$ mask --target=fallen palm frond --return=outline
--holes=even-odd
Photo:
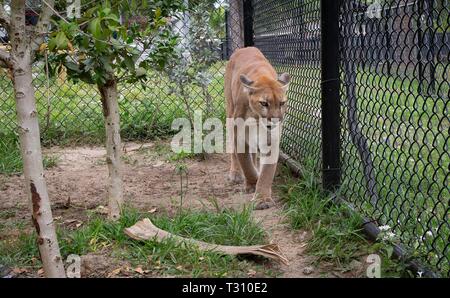
[[[243,255],[248,254],[257,255],[276,260],[287,265],[289,264],[287,259],[280,250],[277,244],[271,243],[271,244],[247,246],[230,246],[213,244],[189,238],[185,238],[177,235],[172,234],[155,226],[147,217],[128,228],[124,229],[125,234],[134,239],[143,241],[155,238],[161,241],[166,239],[170,239],[174,240],[178,243],[189,243],[198,246],[200,249],[218,252],[230,255]]]

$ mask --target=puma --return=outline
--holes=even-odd
[[[252,47],[247,47],[236,51],[231,57],[226,67],[225,80],[225,92],[227,112],[227,118],[235,123],[237,119],[247,120],[252,118],[256,120],[257,131],[265,130],[269,134],[275,128],[280,129],[287,105],[286,93],[290,82],[290,75],[286,73],[279,75],[259,49]],[[275,205],[272,196],[272,185],[277,166],[279,145],[279,139],[275,142],[267,142],[272,146],[271,151],[277,153],[275,159],[270,162],[262,162],[264,156],[260,150],[259,165],[257,154],[251,150],[251,140],[255,138],[255,130],[248,129],[249,133],[245,133],[244,137],[238,134],[236,124],[231,127],[227,126],[229,141],[231,145],[231,162],[229,174],[229,180],[235,183],[245,182],[245,188],[247,192],[254,193],[252,201],[256,201],[256,209],[266,209]],[[244,143],[244,152],[237,150],[239,142]]]

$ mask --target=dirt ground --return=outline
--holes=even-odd
[[[87,217],[86,211],[107,205],[105,187],[107,172],[104,155],[106,151],[101,147],[62,148],[54,147],[44,152],[57,157],[57,166],[46,170],[46,175],[54,216],[59,222],[72,223],[83,222]],[[160,143],[148,143],[144,144],[126,143],[124,147],[124,187],[125,199],[128,204],[141,210],[158,210],[155,212],[175,212],[180,205],[180,177],[176,170],[177,162],[168,162]],[[203,160],[183,159],[188,168],[188,182],[184,197],[184,206],[194,208],[212,208],[211,199],[215,198],[221,207],[240,208],[251,200],[251,194],[243,193],[242,186],[230,184],[227,180],[228,160],[227,155],[212,155]],[[311,268],[311,260],[304,252],[308,236],[306,231],[293,231],[282,216],[282,203],[278,201],[277,206],[264,210],[254,210],[255,220],[261,221],[271,241],[277,243],[289,261],[289,265],[276,265],[281,272],[281,277],[299,277],[338,276],[326,268]],[[14,210],[15,217],[5,220],[29,219],[29,210],[23,188],[23,176],[0,176],[0,210]]]

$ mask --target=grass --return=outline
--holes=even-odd
[[[362,220],[359,215],[351,211],[343,204],[335,204],[328,193],[323,191],[317,178],[319,173],[317,163],[310,158],[304,165],[302,178],[294,178],[287,168],[283,168],[283,176],[286,180],[279,188],[285,201],[285,213],[292,228],[296,230],[306,230],[310,232],[306,248],[306,253],[314,257],[314,264],[332,263],[334,268],[342,273],[352,270],[352,261],[363,262],[362,258],[373,253],[379,254],[382,259],[382,277],[389,277],[410,276],[410,272],[403,266],[391,260],[389,255],[386,243],[371,243],[365,237],[362,231]]]
[[[9,175],[14,174],[21,173],[23,167],[19,143],[16,137],[12,136],[7,136],[0,139],[0,174],[5,174]],[[56,166],[58,162],[59,158],[54,155],[44,155],[43,160],[44,168],[51,168]]]
[[[92,215],[87,223],[75,231],[59,228],[58,232],[61,251],[64,258],[71,254],[84,255],[88,253],[100,253],[109,255],[119,260],[124,259],[130,262],[132,266],[141,266],[145,270],[150,270],[152,275],[167,275],[201,277],[227,277],[244,276],[252,268],[259,272],[264,271],[268,274],[273,274],[260,265],[232,256],[225,256],[209,251],[202,251],[191,245],[177,244],[170,240],[159,242],[153,240],[145,241],[137,241],[130,238],[123,233],[123,229],[132,225],[144,217],[149,217],[159,227],[178,235],[217,244],[232,245],[249,245],[260,244],[265,241],[266,234],[259,224],[252,220],[252,211],[249,207],[239,211],[227,209],[216,212],[187,210],[172,217],[165,215],[154,215],[144,214],[134,209],[127,208],[118,222],[110,222],[97,215]],[[16,239],[0,242],[0,263],[5,265],[36,269],[40,267],[34,233],[30,234],[23,233]]]

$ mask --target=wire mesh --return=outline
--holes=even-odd
[[[342,133],[343,193],[364,215],[368,215],[380,224],[389,225],[396,236],[413,251],[416,256],[448,276],[450,259],[449,188],[449,63],[450,29],[449,25],[450,1],[406,1],[380,1],[378,5],[370,7],[357,1],[343,1],[340,9],[341,51],[341,71]]]
[[[282,149],[285,153],[298,160],[309,158],[315,161],[320,161],[321,134],[320,65],[320,1],[315,0],[303,1],[284,1],[269,0],[265,1],[253,1],[254,17],[254,45],[259,48],[271,62],[279,73],[286,72],[290,74],[292,78],[288,94],[289,100],[285,123],[283,129]]]

